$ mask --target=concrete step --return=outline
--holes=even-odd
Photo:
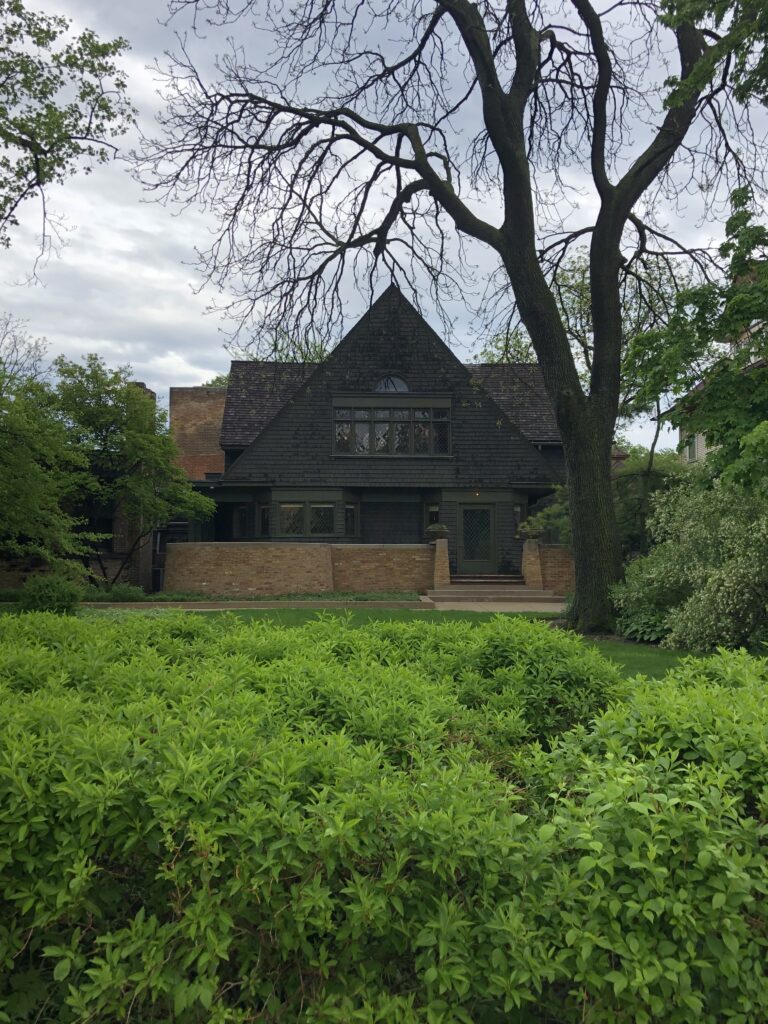
[[[474,575],[453,575],[451,578],[451,585],[464,585],[499,586],[523,584],[524,580],[522,574],[507,574],[505,575],[488,576]]]
[[[450,586],[452,587],[426,591],[426,596],[435,603],[452,602],[477,602],[548,603],[559,600],[552,590],[537,590],[523,586],[495,587],[470,587]]]

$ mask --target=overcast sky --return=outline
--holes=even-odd
[[[169,386],[195,385],[229,368],[218,318],[204,312],[213,295],[194,293],[200,282],[193,265],[195,244],[205,245],[210,224],[198,212],[166,209],[147,199],[124,165],[119,160],[73,179],[50,193],[50,207],[66,220],[65,246],[41,268],[36,282],[26,283],[35,256],[40,210],[29,201],[10,250],[0,252],[1,308],[27,320],[31,334],[47,337],[51,353],[76,358],[89,352],[98,352],[111,365],[130,363],[137,378],[145,381],[165,400]],[[148,134],[160,102],[151,64],[174,46],[174,31],[184,26],[161,24],[166,12],[164,0],[133,0],[119,4],[105,0],[36,0],[34,7],[68,16],[77,28],[92,27],[103,39],[123,35],[133,47],[123,63],[129,74],[129,95]],[[450,341],[461,358],[467,359],[477,343],[466,315],[457,304],[455,337]],[[648,441],[653,431],[646,424],[632,428],[631,439]],[[203,61],[215,49],[210,41],[193,43]],[[426,306],[427,317],[441,334],[440,323]]]

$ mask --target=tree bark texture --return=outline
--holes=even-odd
[[[575,593],[570,615],[573,625],[584,633],[611,632],[614,625],[610,589],[620,575],[620,554],[614,510],[611,465],[612,437],[586,416],[581,424],[570,430],[564,442],[575,569]]]

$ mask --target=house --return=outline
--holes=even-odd
[[[714,381],[729,378],[739,384],[739,390],[730,396],[730,409],[724,404],[722,415],[722,428],[729,431],[734,424],[746,433],[764,419],[768,410],[766,386],[768,382],[768,358],[759,354],[754,354],[743,364],[733,362],[733,354],[744,347],[745,342],[731,346],[731,359],[722,359],[694,389],[670,408],[665,415],[676,420],[678,425],[678,449],[682,463],[691,464],[703,462],[711,452],[718,450],[720,443],[709,443],[720,434],[720,429],[715,429],[709,438],[702,433],[692,431],[687,420],[695,410],[698,399],[709,394],[707,388]]]
[[[171,424],[187,473],[218,505],[213,522],[190,526],[189,540],[201,543],[266,542],[337,545],[424,545],[428,525],[445,524],[451,573],[465,575],[516,573],[522,568],[522,543],[516,528],[533,504],[564,479],[562,444],[537,365],[463,365],[396,287],[388,287],[322,363],[313,365],[256,361],[233,361],[227,388],[171,388]]]

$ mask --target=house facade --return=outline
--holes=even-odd
[[[188,476],[218,504],[212,522],[190,525],[189,540],[204,542],[257,542],[402,545],[424,544],[430,524],[445,525],[452,574],[489,575],[520,572],[523,546],[516,529],[531,505],[564,480],[562,446],[539,369],[531,365],[463,365],[396,287],[389,287],[322,363],[315,365],[252,361],[233,361],[227,388],[171,388],[171,422]]]

